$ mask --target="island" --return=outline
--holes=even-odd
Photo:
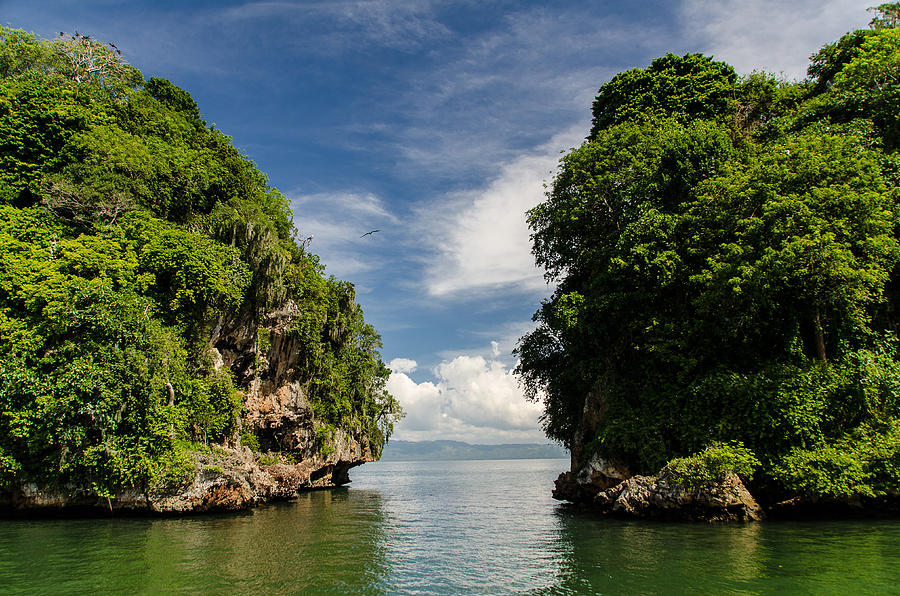
[[[795,83],[761,71],[740,77],[730,65],[701,54],[663,55],[648,66],[620,73],[598,89],[587,141],[565,154],[544,201],[529,212],[534,257],[556,290],[535,315],[536,328],[518,341],[518,372],[530,397],[543,402],[545,434],[571,449],[571,468],[558,479],[555,496],[611,515],[718,520],[807,515],[896,514],[900,507],[900,215],[900,2],[877,6],[869,28],[848,33],[811,56],[807,80]]]
[[[49,40],[6,27],[0,29],[0,338],[0,508],[6,514],[79,508],[89,511],[191,512],[240,509],[312,488],[346,484],[348,468],[378,458],[402,410],[384,388],[389,371],[380,358],[380,336],[364,319],[352,284],[329,277],[307,240],[298,237],[288,202],[218,128],[206,122],[189,93],[159,76],[145,80],[115,46],[78,33]]]

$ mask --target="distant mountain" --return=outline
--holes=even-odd
[[[569,458],[568,452],[562,447],[555,444],[509,444],[487,445],[469,444],[464,442],[445,440],[415,442],[395,440],[389,440],[380,461],[416,461],[514,459],[544,459]]]

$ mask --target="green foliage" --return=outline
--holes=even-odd
[[[806,497],[840,500],[881,497],[895,493],[900,483],[900,426],[895,419],[889,424],[878,427],[864,425],[831,442],[825,442],[809,449],[795,447],[788,453],[774,470],[774,475],[789,489]]]
[[[400,412],[397,402],[383,390],[388,371],[379,357],[380,337],[364,320],[351,284],[326,278],[316,257],[296,243],[289,203],[222,133],[206,125],[191,95],[163,78],[144,80],[112,47],[78,34],[47,41],[18,30],[0,28],[0,281],[0,489],[27,480],[46,486],[86,488],[108,496],[125,487],[179,485],[196,469],[191,452],[238,441],[243,397],[258,370],[238,382],[230,369],[213,369],[208,344],[214,326],[227,318],[257,322],[258,350],[266,352],[271,344],[271,330],[259,324],[272,309],[289,307],[299,312],[290,331],[300,349],[300,375],[322,424],[370,436],[374,450],[380,450]],[[258,451],[258,438],[244,432],[243,443]]]
[[[729,67],[700,56],[665,56],[646,69],[624,72],[602,88],[594,107],[594,126],[588,141],[565,156],[545,201],[529,212],[534,256],[557,289],[534,316],[538,327],[519,341],[517,371],[530,398],[544,401],[543,423],[547,435],[571,447],[578,440],[641,471],[654,472],[669,460],[702,467],[704,446],[738,440],[766,465],[756,479],[777,491],[837,496],[882,494],[890,482],[892,427],[900,416],[897,330],[897,289],[900,263],[897,97],[892,87],[899,54],[892,6],[881,6],[874,30],[852,33],[813,56],[809,83],[786,83],[760,72],[738,80]],[[585,395],[599,395],[596,427],[582,428]],[[855,437],[872,448],[848,449]],[[836,471],[847,463],[847,479]]]
[[[732,67],[725,63],[715,61],[701,54],[687,54],[683,56],[668,54],[655,60],[645,69],[634,69],[618,74],[608,83],[601,87],[593,104],[593,122],[589,139],[594,139],[600,131],[625,122],[651,121],[661,118],[673,118],[682,122],[697,118],[707,118],[723,115],[731,110],[737,82],[737,76]]]
[[[240,442],[242,446],[249,448],[252,452],[257,453],[260,451],[260,445],[258,437],[254,433],[246,431],[243,431],[240,436]]]
[[[251,274],[246,264],[242,261],[238,250],[197,234],[193,234],[161,221],[144,217],[134,216],[122,221],[122,228],[139,242],[137,271],[143,278],[149,291],[163,304],[167,304],[168,310],[184,318],[197,313],[204,313],[211,308],[233,309],[242,303],[246,289],[251,280]]]
[[[194,436],[198,437],[205,444],[212,442],[220,443],[230,438],[236,432],[242,406],[241,397],[233,386],[230,370],[214,371],[207,377],[191,379],[181,391],[185,398],[185,414],[187,423],[193,430]]]
[[[334,452],[334,445],[333,445],[336,429],[333,425],[325,424],[316,427],[316,438],[319,451],[322,455],[326,457]]]
[[[870,114],[873,119],[884,132],[885,141],[894,148],[900,140],[900,28],[882,28],[873,32],[863,40],[853,58],[834,77],[833,93],[844,95],[843,99],[852,103],[861,112]]]
[[[165,104],[172,109],[179,112],[186,112],[188,116],[198,122],[200,118],[200,114],[198,106],[191,96],[185,91],[165,79],[157,77],[153,77],[144,84],[144,90],[152,97]]]
[[[52,62],[52,54],[49,45],[38,40],[35,36],[24,31],[0,26],[0,78],[6,79],[38,70],[43,70],[43,65]]]
[[[673,459],[662,468],[660,475],[665,477],[668,481],[692,488],[696,488],[723,481],[728,474],[733,473],[745,480],[751,478],[756,469],[760,466],[760,461],[740,442],[721,443],[717,442],[699,452],[687,457]]]

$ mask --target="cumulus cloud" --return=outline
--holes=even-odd
[[[739,73],[748,73],[754,70],[782,73],[789,79],[804,79],[809,56],[825,44],[834,41],[847,31],[864,27],[872,16],[865,10],[874,3],[869,0],[798,0],[789,3],[778,0],[726,0],[714,3],[697,0],[687,0],[682,5],[682,16],[686,35],[696,37],[696,43],[701,50],[733,65]]]
[[[383,236],[378,233],[360,238],[363,234],[377,228],[395,225],[399,220],[389,212],[380,198],[370,193],[336,192],[290,196],[291,206],[294,216],[294,224],[299,230],[301,239],[310,237],[309,250],[320,256],[328,268],[328,272],[340,278],[352,277],[377,268],[382,261],[373,257],[383,246]]]
[[[404,373],[400,372],[392,372],[387,383],[387,389],[401,404],[405,413],[404,417],[395,430],[395,438],[402,439],[413,436],[435,432],[442,424],[446,418],[441,408],[441,389],[432,382],[417,383]]]
[[[388,367],[392,372],[401,373],[410,373],[415,371],[418,365],[416,361],[406,358],[395,358],[388,363]]]
[[[406,440],[454,439],[475,443],[542,442],[546,440],[539,427],[540,406],[525,399],[512,370],[500,362],[479,356],[462,355],[440,363],[433,371],[436,382],[417,383],[399,368],[408,368],[410,361],[401,358],[391,362],[392,373],[387,384],[388,391],[398,399],[406,412],[406,417],[396,427],[395,438]]]

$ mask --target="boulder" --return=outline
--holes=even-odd
[[[716,522],[729,521],[760,520],[764,518],[763,511],[737,475],[729,472],[719,481],[702,483],[698,486],[687,486],[666,476],[634,476],[611,488],[598,492],[594,498],[594,505],[603,512],[624,517],[666,519]]]
[[[603,458],[597,454],[593,454],[582,467],[575,472],[565,472],[557,478],[553,494],[554,498],[575,503],[590,503],[599,492],[614,487],[632,476],[630,470],[623,464]]]

